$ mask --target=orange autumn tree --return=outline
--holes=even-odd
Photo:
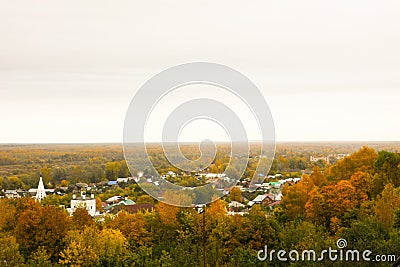
[[[77,208],[73,214],[72,221],[72,227],[77,230],[82,230],[87,226],[92,226],[94,223],[93,219],[86,209],[87,208]]]
[[[361,191],[359,191],[347,180],[342,180],[337,183],[325,186],[320,189],[315,189],[310,192],[310,198],[306,205],[306,209],[307,217],[319,224],[329,226],[332,217],[336,217],[340,219],[344,213],[359,206],[364,201],[367,199],[367,195]]]
[[[162,202],[161,202],[156,205],[156,210],[161,222],[165,225],[168,226],[173,227],[175,226],[177,222],[176,217],[179,211],[179,207],[170,205]]]
[[[314,185],[319,187],[320,186],[327,182],[327,180],[324,174],[323,174],[318,166],[315,166],[311,175],[310,176],[311,179]]]
[[[363,199],[367,195],[369,196],[373,187],[373,177],[368,173],[367,173],[359,171],[357,172],[351,176],[350,181],[350,182],[355,188],[358,193],[358,195],[362,197]]]
[[[59,252],[63,247],[63,240],[71,224],[71,220],[69,214],[64,210],[60,208],[52,206],[42,207],[34,203],[30,203],[33,204],[26,211],[22,212],[18,219],[18,223],[14,231],[22,253],[26,257],[28,257],[30,253],[36,251],[40,246],[47,250],[53,260],[58,259]]]
[[[0,199],[0,231],[3,232],[8,232],[12,230],[16,223],[16,209],[11,200],[2,198],[4,199]]]
[[[141,212],[134,214],[130,214],[122,210],[115,219],[110,222],[108,226],[112,228],[120,230],[121,232],[126,238],[131,246],[131,247],[135,247],[142,246],[150,242],[150,235],[146,228],[147,224],[145,214]]]

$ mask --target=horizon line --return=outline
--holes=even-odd
[[[283,143],[400,143],[400,140],[284,140],[280,141],[275,141],[276,144]],[[0,142],[0,146],[7,145],[64,145],[91,144],[121,144],[122,146],[123,142]],[[197,141],[187,141],[178,143],[185,144],[201,143]],[[145,142],[148,144],[162,144],[163,142],[154,141],[156,142]],[[249,143],[258,143],[263,142],[260,140],[250,140]],[[230,141],[216,141],[213,143],[230,143]],[[245,141],[235,141],[238,142],[247,142]],[[130,142],[133,143],[141,143],[139,142]],[[172,142],[167,142],[170,143]]]

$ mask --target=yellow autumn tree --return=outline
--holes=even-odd
[[[390,229],[393,225],[395,219],[395,215],[394,213],[396,209],[400,208],[400,196],[395,190],[393,184],[389,183],[385,187],[381,194],[376,201],[375,209],[376,217],[385,227],[386,229]]]
[[[230,200],[233,201],[241,202],[242,200],[242,192],[239,188],[235,186],[235,187],[232,188],[229,195]]]
[[[226,202],[220,199],[217,199],[209,205],[210,206],[206,208],[206,214],[213,217],[217,219],[224,217],[226,213]]]
[[[327,181],[325,175],[323,174],[318,166],[314,166],[312,174],[311,173],[310,177],[314,185],[318,186],[318,187],[325,183]]]
[[[147,224],[144,213],[129,214],[122,210],[115,219],[110,222],[109,227],[120,230],[124,236],[125,236],[132,247],[142,246],[149,242],[150,238],[149,234],[146,229]]]
[[[176,225],[177,221],[176,220],[176,216],[179,211],[179,208],[175,206],[169,205],[162,202],[161,202],[156,205],[156,210],[162,223],[166,225],[172,226]]]
[[[65,240],[68,244],[66,248],[60,252],[60,258],[59,263],[63,265],[72,266],[94,266],[98,265],[103,266],[121,266],[127,249],[127,243],[126,239],[120,231],[118,230],[106,228],[100,230],[95,227],[88,227],[81,231],[70,231],[66,237]]]
[[[60,257],[59,264],[74,267],[86,267],[95,266],[99,264],[99,257],[93,248],[89,246],[84,246],[84,244],[74,241],[72,241],[67,248],[60,253]]]
[[[306,216],[306,210],[305,206],[309,199],[309,194],[315,186],[311,178],[307,175],[303,175],[302,180],[294,185],[290,186],[285,185],[282,191],[283,196],[282,199],[282,206],[286,213],[288,217],[292,219],[301,218]]]
[[[327,176],[328,180],[338,181],[341,180],[346,180],[350,179],[352,175],[356,173],[357,171],[361,171],[367,173],[372,173],[374,170],[374,164],[378,156],[378,155],[374,149],[366,147],[362,147],[360,150],[345,158],[339,161],[327,170]]]

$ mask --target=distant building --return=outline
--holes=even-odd
[[[5,197],[8,198],[20,198],[19,193],[18,195],[17,190],[7,190],[3,193],[5,193]]]
[[[103,209],[108,212],[109,211],[113,210],[116,207],[122,205],[126,206],[135,205],[136,203],[128,198],[128,196],[125,196],[124,200],[122,197],[118,196],[119,197],[117,201],[119,202],[115,203],[115,201],[113,201],[113,204],[109,205]],[[106,202],[108,202],[109,198]]]
[[[118,202],[122,200],[124,198],[121,196],[114,196],[109,198],[108,198],[105,202],[109,204],[117,203]]]
[[[117,185],[117,181],[116,180],[114,181],[108,181],[107,185],[110,186],[112,186]]]
[[[131,179],[129,178],[117,178],[117,180],[116,180],[118,184],[121,183],[126,183]]]
[[[347,153],[348,154],[335,154],[334,156],[336,160],[340,160],[345,158],[346,157],[351,155]]]
[[[323,157],[325,156],[319,157],[310,156],[310,162],[317,162],[321,160],[321,161],[325,161],[325,162],[329,163],[329,156]]]
[[[35,198],[37,201],[42,202],[40,201],[46,197],[46,193],[43,182],[42,177],[41,175],[40,177],[38,187]]]
[[[77,208],[86,208],[86,209],[93,218],[96,214],[96,200],[93,193],[89,196],[86,196],[85,192],[81,192],[81,197],[77,197],[74,193],[72,200],[71,198],[71,208],[69,209],[68,210],[71,215],[74,213]]]
[[[346,157],[350,155],[351,154],[331,154],[327,156],[317,157],[310,156],[310,162],[319,162],[317,161],[322,160],[328,163],[328,164],[331,163],[331,159],[338,160],[344,159]]]
[[[251,201],[249,201],[248,206],[253,206],[254,204],[258,204],[265,205],[269,204],[275,201],[274,196],[270,194],[262,194],[264,195],[259,195]]]
[[[230,208],[243,208],[247,207],[245,205],[241,203],[236,201],[233,201],[229,203],[228,206]]]
[[[277,188],[276,189],[282,188],[282,183],[280,182],[270,182],[270,186],[273,188]]]

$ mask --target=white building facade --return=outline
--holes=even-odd
[[[91,216],[94,217],[96,214],[96,200],[93,194],[89,195],[91,196],[85,196],[87,195],[83,192],[82,192],[80,197],[76,197],[76,195],[73,195],[73,197],[71,200],[71,207],[69,211],[71,215],[74,213],[77,208],[86,208],[86,209]]]

